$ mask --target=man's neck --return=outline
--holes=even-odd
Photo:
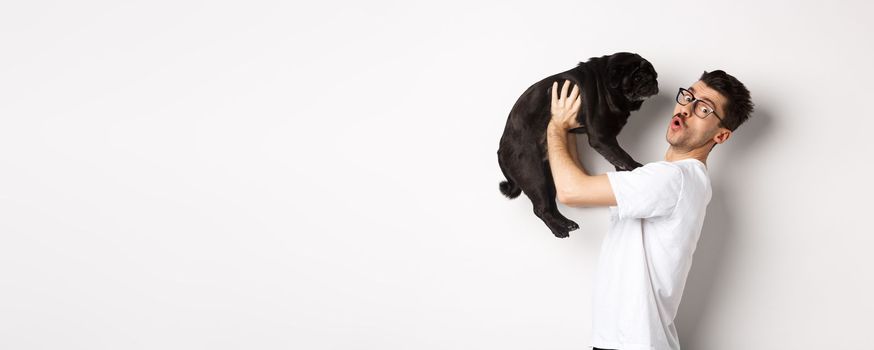
[[[666,153],[665,158],[666,161],[672,162],[684,159],[692,158],[697,159],[706,165],[706,161],[709,154],[709,150],[705,150],[711,146],[707,144],[707,146],[696,149],[688,150],[683,150],[677,149],[672,146],[669,147]]]

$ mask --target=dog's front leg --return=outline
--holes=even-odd
[[[643,165],[636,161],[625,151],[620,147],[616,138],[610,137],[591,138],[590,136],[589,141],[590,146],[603,156],[609,162],[614,165],[617,171],[629,171],[641,166]]]

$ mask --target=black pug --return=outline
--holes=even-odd
[[[618,145],[617,136],[626,123],[631,111],[639,110],[644,99],[658,93],[657,74],[650,62],[635,53],[620,52],[612,55],[593,57],[570,70],[550,76],[529,87],[517,100],[510,113],[497,151],[499,165],[507,180],[500,183],[500,191],[509,198],[516,198],[523,190],[533,204],[535,214],[547,225],[555,236],[561,238],[568,237],[570,231],[578,229],[577,223],[564,217],[558,210],[555,199],[556,193],[547,153],[546,129],[551,118],[550,106],[552,83],[558,81],[559,89],[566,79],[579,86],[582,101],[577,119],[581,126],[570,131],[576,133],[586,133],[589,144],[619,171],[633,170],[641,165]]]

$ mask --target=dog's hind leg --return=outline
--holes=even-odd
[[[578,228],[576,223],[566,218],[558,211],[555,199],[555,191],[549,167],[545,165],[539,148],[534,147],[514,154],[518,157],[512,160],[505,160],[506,163],[515,165],[506,169],[524,193],[528,196],[532,203],[534,212],[550,229],[555,236],[561,238],[568,237],[569,232]]]

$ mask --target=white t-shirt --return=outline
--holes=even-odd
[[[611,218],[610,230],[603,241],[593,284],[593,318],[592,347],[625,350],[678,350],[680,346],[674,322],[712,191],[706,166],[698,159],[689,158],[672,162],[660,161],[647,164],[630,171],[606,172],[618,205],[609,207]]]

